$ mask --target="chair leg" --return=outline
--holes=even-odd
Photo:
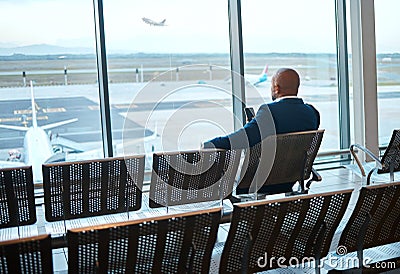
[[[311,179],[307,181],[306,185],[306,189],[309,189],[311,185],[312,182],[317,181],[322,181],[322,177],[313,167],[312,169],[312,173],[311,171],[312,177]]]
[[[394,182],[394,165],[393,161],[391,161],[389,166],[390,178],[390,182]]]

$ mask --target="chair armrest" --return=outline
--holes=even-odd
[[[308,180],[306,184],[306,188],[309,189],[312,182],[315,181],[322,181],[322,177],[312,166],[311,175],[311,179]]]
[[[376,164],[376,168],[382,169],[382,165],[378,157],[365,147],[362,146],[358,144],[354,144],[350,146],[350,151],[354,158],[361,172],[364,177],[366,176],[366,174],[361,162],[358,157],[354,149],[355,148],[356,148],[362,151],[372,158],[375,162]]]
[[[322,177],[312,166],[312,177],[311,181],[322,181]]]

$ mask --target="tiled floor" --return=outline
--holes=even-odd
[[[313,194],[348,189],[358,189],[363,183],[359,176],[349,169],[345,168],[336,168],[338,169],[322,170],[318,171],[322,177],[322,182],[313,182],[310,189],[309,193]],[[54,268],[56,273],[67,273],[68,263],[67,264],[68,253],[67,248],[53,249]],[[44,209],[39,205],[37,226],[36,224],[32,229],[34,234],[43,234],[48,233],[49,229],[46,225],[44,214]],[[216,248],[221,248],[229,230],[229,224],[222,224],[219,231]],[[280,198],[285,195],[274,195],[267,198],[269,199]],[[146,212],[142,212],[144,218],[145,217],[149,217]],[[384,177],[381,181],[385,181],[389,178]],[[0,236],[5,233],[1,230],[0,230]],[[141,215],[137,215],[136,218],[140,217]],[[157,212],[153,212],[153,214],[157,214]],[[23,232],[20,236],[24,236]]]

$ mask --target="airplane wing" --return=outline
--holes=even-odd
[[[20,126],[16,126],[8,125],[0,124],[0,128],[11,129],[11,130],[24,131],[28,131],[29,129],[29,127]]]
[[[41,128],[45,130],[53,128],[60,126],[78,121],[78,119],[76,118],[72,118],[74,119],[71,119],[54,123],[46,125],[41,126]],[[9,129],[19,131],[27,131],[31,128],[29,127],[20,126],[16,126],[10,125],[0,124],[0,128]]]
[[[54,146],[58,146],[72,150],[74,152],[82,152],[86,151],[90,148],[82,144],[65,138],[58,136],[57,137],[53,137],[51,140],[51,145]]]
[[[145,17],[143,17],[142,20],[146,23],[150,25],[152,25],[156,22],[154,22],[152,20]]]
[[[114,151],[116,155],[123,155],[127,153],[134,151],[134,154],[139,154],[146,153],[146,162],[152,158],[153,151],[152,148],[161,147],[161,142],[160,137],[157,133],[157,125],[156,128],[150,136],[148,136],[131,140],[122,141],[114,145]],[[98,144],[96,148],[91,149],[86,147],[84,151],[80,152],[70,152],[66,154],[66,161],[75,161],[87,159],[95,159],[104,157],[103,150],[98,148]],[[151,165],[147,164],[148,168],[151,168]]]
[[[58,122],[45,125],[41,126],[41,128],[45,130],[50,129],[61,126],[67,124],[72,123],[78,121],[78,118],[75,118],[71,119],[63,121]]]
[[[44,162],[46,163],[50,163],[61,162],[65,161],[66,157],[66,153],[62,153],[64,152],[60,153],[56,153],[54,154],[49,158]]]

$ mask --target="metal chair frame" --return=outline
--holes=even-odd
[[[398,129],[393,131],[391,139],[388,146],[383,155],[381,159],[374,154],[367,148],[359,144],[354,144],[350,146],[350,151],[355,160],[357,165],[360,170],[363,177],[367,177],[367,185],[369,185],[371,181],[371,176],[375,171],[379,174],[389,173],[390,177],[390,182],[394,182],[394,172],[400,171],[400,129]],[[358,150],[363,152],[374,160],[376,166],[366,174],[365,169],[361,161],[357,155]]]

